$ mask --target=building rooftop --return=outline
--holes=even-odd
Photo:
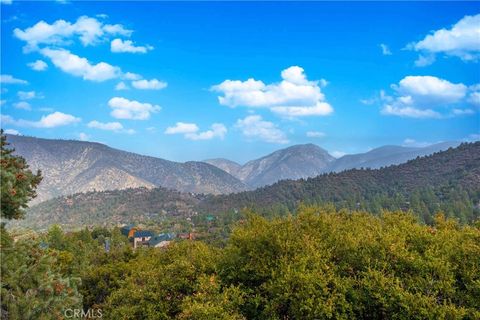
[[[132,228],[134,228],[134,225],[124,225],[126,226],[122,226],[120,230],[123,235],[128,236],[129,233]]]
[[[134,235],[135,238],[140,237],[152,237],[156,235],[151,231],[147,230],[139,230],[135,232]]]
[[[163,241],[169,241],[175,238],[175,236],[174,234],[166,233],[162,233],[153,237],[149,240],[149,244],[150,246],[154,246]]]

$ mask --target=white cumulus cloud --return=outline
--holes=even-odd
[[[16,78],[11,75],[6,74],[2,74],[1,76],[0,74],[0,83],[5,84],[27,84],[29,83],[25,80],[20,79]]]
[[[135,46],[134,42],[130,40],[123,40],[119,38],[112,40],[111,45],[111,51],[115,53],[145,53],[150,50],[153,50],[153,47],[148,45],[146,46]]]
[[[462,83],[452,83],[447,80],[432,76],[407,76],[398,83],[391,86],[394,91],[394,96],[381,95],[380,99],[383,103],[382,114],[404,117],[419,118],[438,118],[473,114],[464,106],[468,103],[466,98],[469,91],[468,87]]]
[[[94,121],[90,121],[87,125],[87,127],[106,131],[110,131],[118,133],[122,133],[133,134],[135,133],[135,130],[131,129],[125,129],[121,123],[117,122],[105,122],[107,123],[100,122],[96,120],[92,120]]]
[[[246,117],[242,119],[237,120],[235,127],[241,130],[244,136],[250,139],[258,139],[266,142],[273,143],[285,144],[289,142],[284,132],[279,129],[274,123],[267,121],[263,120],[261,116],[257,115],[252,115]]]
[[[67,114],[60,112],[55,112],[45,116],[42,116],[40,120],[38,122],[37,121],[35,126],[42,128],[51,128],[55,127],[68,125],[82,121],[81,120],[81,119],[68,114]]]
[[[398,86],[394,85],[393,88],[403,96],[412,96],[417,103],[434,104],[442,104],[442,105],[459,102],[466,95],[467,88],[463,83],[455,84],[443,79],[432,76],[407,76],[400,81]]]
[[[214,138],[218,138],[223,139],[227,132],[227,128],[223,124],[219,123],[215,123],[211,125],[211,129],[201,132],[197,124],[193,123],[176,122],[175,126],[169,127],[165,130],[165,134],[171,135],[176,134],[183,134],[186,139],[193,140],[209,140]]]
[[[111,114],[114,118],[121,119],[146,120],[150,118],[151,113],[157,112],[161,110],[161,107],[157,105],[153,105],[149,103],[143,103],[133,100],[129,100],[125,98],[121,97],[113,97],[108,102],[109,107],[112,108]]]
[[[39,50],[39,45],[68,45],[71,37],[78,37],[84,46],[93,45],[112,35],[117,35],[130,36],[133,31],[125,29],[121,24],[112,25],[106,24],[88,16],[80,16],[74,24],[64,20],[58,20],[50,24],[42,20],[31,27],[22,30],[17,27],[14,31],[14,36],[26,42],[25,51]]]
[[[52,128],[56,127],[69,125],[80,122],[81,119],[72,115],[59,112],[54,112],[44,116],[42,116],[40,120],[36,121],[25,120],[21,119],[17,120],[8,115],[1,115],[1,122],[4,124],[10,124],[16,126],[24,127],[47,128]]]
[[[409,49],[425,53],[429,55],[441,54],[458,57],[464,61],[477,61],[480,57],[480,14],[472,16],[466,16],[453,25],[450,29],[443,28],[435,31],[428,35],[421,41],[412,43],[407,46]],[[425,61],[425,57],[420,56],[416,64],[422,66],[433,63],[434,58]]]
[[[122,124],[118,122],[113,122],[103,123],[96,120],[92,120],[94,121],[90,121],[87,125],[89,128],[93,128],[102,130],[113,131],[119,131],[124,129]]]
[[[295,117],[312,116],[329,115],[333,110],[329,104],[325,102],[319,102],[313,106],[306,106],[272,107],[271,110],[272,112],[288,117]]]
[[[166,129],[165,134],[170,134],[168,135],[177,134],[185,134],[198,132],[199,128],[195,123],[190,123],[178,122],[174,125],[176,126],[169,127]]]
[[[211,129],[202,132],[188,133],[185,134],[185,138],[192,140],[209,140],[217,137],[221,139],[223,139],[226,133],[227,133],[227,129],[224,124],[219,123],[215,123],[211,125]]]
[[[146,90],[160,90],[164,88],[168,85],[166,82],[160,81],[156,79],[148,80],[142,79],[144,80],[140,80],[132,81],[132,86],[137,89]]]
[[[278,83],[266,84],[264,82],[251,78],[245,81],[235,80],[226,80],[219,84],[211,87],[212,91],[219,92],[224,95],[218,97],[220,104],[226,106],[233,108],[239,106],[243,106],[251,108],[268,108],[273,112],[286,117],[317,116],[322,116],[327,115],[333,112],[333,108],[325,101],[325,97],[321,90],[322,87],[327,85],[327,81],[323,79],[318,81],[309,81],[306,76],[303,68],[297,66],[293,66],[286,69],[281,72],[282,81]]]
[[[85,58],[80,57],[64,49],[54,49],[46,48],[39,51],[45,56],[51,59],[52,63],[57,67],[63,71],[74,76],[81,77],[85,80],[100,82],[120,77],[121,76],[121,72],[120,68],[104,62],[100,62],[96,64],[92,64]]]
[[[27,64],[32,70],[39,71],[43,71],[47,69],[48,67],[47,63],[46,63],[42,60],[37,60],[33,62]]]

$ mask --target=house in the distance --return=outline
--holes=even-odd
[[[127,226],[123,226],[120,230],[123,235],[130,239],[131,238],[133,238],[135,232],[139,230],[138,228],[132,225],[125,225]]]
[[[141,247],[148,247],[163,248],[169,245],[173,239],[174,239],[178,236],[173,233],[161,233],[157,235],[153,232],[149,230],[142,230],[139,228],[132,225],[126,225],[121,228],[121,232],[124,236],[128,237],[129,241],[134,249]],[[192,239],[192,234],[185,234],[180,238],[188,239]]]
[[[133,247],[134,249],[140,247],[148,247],[150,239],[156,235],[151,231],[147,230],[138,230],[134,232],[133,237]]]
[[[149,244],[150,247],[163,248],[169,245],[173,238],[174,239],[175,238],[175,234],[163,233],[160,234],[155,236],[151,238],[150,237]]]

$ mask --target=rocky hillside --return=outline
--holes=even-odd
[[[244,183],[226,172],[204,162],[193,162],[179,163],[114,149],[99,143],[63,140],[54,140],[12,135],[8,135],[7,140],[16,150],[16,154],[23,156],[33,170],[41,169],[44,178],[38,189],[38,196],[34,203],[60,196],[89,191],[97,191],[143,187],[147,188],[162,187],[186,192],[219,194],[243,191],[247,189]]]
[[[202,161],[217,167],[234,176],[238,178],[237,174],[242,167],[241,165],[233,161],[226,159],[220,158],[217,158],[213,159],[209,159]]]
[[[287,179],[295,179],[311,177],[318,175],[324,171],[335,159],[328,152],[313,144],[306,144],[302,145],[297,145],[276,151],[264,157],[247,162],[245,165],[241,166],[229,160],[223,159],[205,160],[209,163],[229,172],[249,186],[254,188],[272,184],[280,180]]]

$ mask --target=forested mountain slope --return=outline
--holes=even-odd
[[[329,166],[325,172],[338,172],[350,169],[370,168],[375,169],[387,166],[404,163],[417,157],[429,155],[441,151],[446,150],[451,147],[455,147],[459,145],[459,142],[441,142],[443,143],[434,144],[429,146],[423,147],[388,146],[379,147],[364,153],[346,155],[336,160]]]
[[[113,226],[121,224],[152,222],[160,222],[166,217],[182,220],[195,214],[197,205],[204,196],[185,193],[163,188],[148,189],[143,187],[134,189],[113,190],[98,192],[90,192],[60,197],[43,202],[29,209],[26,216],[23,220],[9,222],[9,227],[33,228],[39,230],[46,229],[53,224],[58,224],[70,228],[80,228],[86,226],[98,225]]]
[[[480,186],[480,141],[461,145],[454,149],[436,153],[430,156],[416,159],[400,165],[375,170],[369,169],[362,170],[354,169],[338,173],[330,173],[321,175],[315,178],[303,179],[292,181],[282,181],[271,186],[231,195],[210,197],[201,203],[201,209],[217,212],[248,207],[260,209],[277,208],[275,209],[293,210],[299,202],[314,203],[334,203],[337,207],[356,208],[365,209],[378,214],[383,208],[396,209],[413,209],[425,222],[430,222],[433,214],[441,209],[449,215],[458,217],[463,221],[469,221],[479,216]]]

